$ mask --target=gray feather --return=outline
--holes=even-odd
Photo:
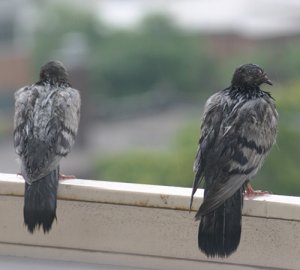
[[[278,116],[273,103],[264,99],[255,99],[246,102],[235,111],[226,117],[224,117],[215,140],[214,148],[207,156],[213,165],[209,166],[214,166],[214,170],[210,169],[206,170],[205,177],[210,187],[207,192],[205,201],[198,212],[198,216],[204,215],[215,209],[236,192],[246,181],[254,176],[262,165],[266,156],[275,142],[277,126],[277,120]]]
[[[15,97],[14,139],[15,149],[21,160],[21,166],[22,174],[29,184],[47,175],[57,167],[62,157],[66,156],[70,151],[74,143],[78,128],[80,113],[80,96],[78,91],[70,87],[46,84],[40,85],[36,84],[22,88],[16,92]]]
[[[241,228],[241,215],[242,211],[244,186],[259,170],[276,139],[278,114],[276,110],[274,101],[269,93],[262,91],[259,87],[262,83],[272,84],[263,70],[255,64],[246,64],[237,68],[233,76],[231,86],[215,94],[206,102],[201,130],[201,136],[194,165],[195,175],[191,199],[191,204],[195,193],[202,179],[205,179],[204,190],[204,200],[196,215],[196,219],[201,219],[198,235],[198,246],[208,257],[227,257],[236,250],[240,242]]]
[[[80,96],[78,91],[70,87],[68,80],[68,76],[63,64],[57,61],[50,61],[41,68],[40,77],[40,81],[30,86],[23,87],[15,93],[14,141],[15,149],[21,161],[21,173],[26,182],[25,186],[24,201],[24,222],[29,232],[33,233],[36,228],[43,227],[45,233],[49,231],[56,216],[56,203],[59,174],[59,163],[62,157],[65,157],[70,151],[74,143],[78,128],[80,113]]]
[[[278,114],[275,108],[274,102],[267,94],[262,98],[258,98],[250,100],[239,100],[236,104],[231,100],[230,96],[221,91],[210,98],[206,104],[205,109],[202,127],[201,126],[202,134],[198,151],[194,165],[194,169],[196,175],[193,187],[193,195],[199,184],[201,178],[205,176],[206,184],[209,188],[206,194],[205,200],[198,213],[197,217],[204,215],[215,209],[231,196],[244,184],[246,180],[251,179],[262,165],[266,156],[275,142],[276,136]]]

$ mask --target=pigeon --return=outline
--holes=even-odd
[[[260,192],[255,193],[249,183],[259,170],[276,140],[278,116],[276,109],[275,102],[270,93],[261,90],[260,85],[265,83],[272,85],[263,69],[254,64],[244,64],[236,69],[229,87],[212,95],[205,104],[203,120],[201,127],[201,136],[194,164],[194,171],[195,175],[192,192],[190,207],[192,206],[193,197],[202,179],[204,179],[204,200],[196,214],[195,220],[201,219],[198,232],[198,247],[208,257],[218,257],[222,258],[230,256],[238,247],[240,241],[243,200],[245,194],[259,196]]]
[[[66,157],[70,151],[74,143],[78,128],[80,116],[80,109],[81,101],[79,91],[72,88],[68,80],[68,75],[66,70],[62,63],[58,61],[50,61],[41,68],[39,81],[32,85],[24,87],[15,92],[14,140],[14,147],[20,161],[21,167],[21,174],[25,180],[24,208],[23,210],[25,226],[31,234],[42,226],[44,233],[49,232],[56,215],[57,197],[58,181],[60,177],[59,168],[59,163],[62,157]]]

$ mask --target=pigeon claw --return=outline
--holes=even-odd
[[[73,179],[75,179],[77,178],[73,175],[69,175],[59,174],[59,180],[61,181]]]
[[[261,196],[268,195],[272,193],[268,191],[254,190],[250,184],[249,182],[246,186],[246,188],[244,194],[246,198],[251,198]]]

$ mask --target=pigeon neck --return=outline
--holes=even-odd
[[[71,86],[69,82],[65,80],[59,80],[61,81],[54,80],[50,80],[46,79],[48,80],[41,80],[36,83],[38,85],[47,85],[56,86],[65,87],[69,87]]]
[[[231,86],[229,89],[229,94],[233,99],[236,98],[245,97],[243,98],[249,99],[261,97],[265,94],[264,93],[259,87],[260,86],[251,86],[245,85],[243,86]]]

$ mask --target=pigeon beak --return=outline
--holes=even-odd
[[[268,75],[265,75],[264,80],[265,83],[271,85],[273,85],[272,81],[266,76]]]

